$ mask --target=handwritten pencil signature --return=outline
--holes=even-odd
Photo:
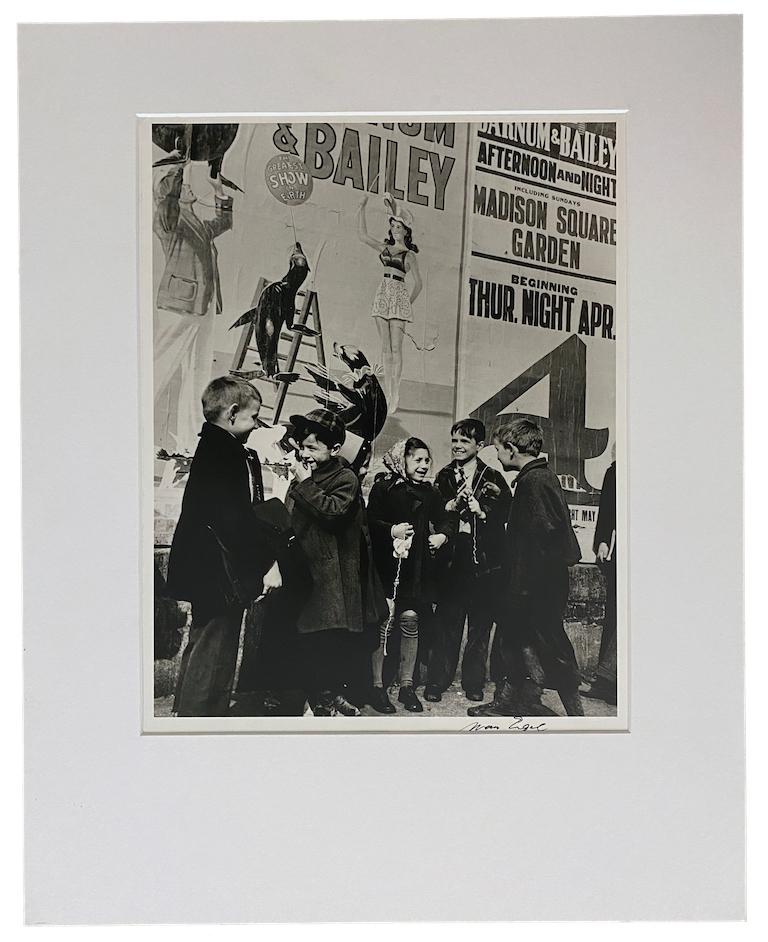
[[[513,717],[510,723],[501,725],[493,724],[485,724],[477,722],[471,723],[466,726],[461,728],[461,732],[482,732],[508,730],[524,732],[537,732],[546,729],[546,721],[528,722],[521,717]]]

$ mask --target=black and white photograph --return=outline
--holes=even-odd
[[[626,727],[626,624],[618,629],[617,572],[624,532],[617,524],[617,469],[622,467],[620,406],[622,306],[617,285],[621,247],[622,114],[503,115],[483,120],[343,121],[142,117],[141,136],[143,327],[152,351],[143,376],[153,395],[145,435],[152,515],[152,621],[146,659],[147,730],[243,729],[408,730],[534,730]]]

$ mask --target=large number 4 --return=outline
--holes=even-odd
[[[544,447],[554,471],[559,475],[572,475],[583,487],[587,487],[584,469],[585,461],[604,453],[609,435],[609,429],[591,429],[586,427],[586,346],[579,337],[572,335],[556,348],[537,361],[474,411],[471,416],[482,420],[490,434],[508,416],[499,414],[542,379],[550,377],[548,417],[514,413],[519,417],[531,418],[542,427],[544,435]]]

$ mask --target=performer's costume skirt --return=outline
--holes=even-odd
[[[385,275],[380,282],[375,295],[371,312],[371,317],[379,317],[386,320],[391,320],[395,319],[410,322],[414,321],[409,294],[404,281]]]

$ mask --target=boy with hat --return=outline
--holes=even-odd
[[[355,639],[363,630],[361,571],[362,508],[358,476],[338,456],[347,434],[344,423],[330,410],[316,409],[305,415],[292,415],[290,419],[299,449],[299,458],[294,469],[294,479],[286,496],[286,503],[296,536],[308,560],[313,580],[312,591],[298,619],[297,625],[304,658],[308,697],[315,716],[357,716],[361,713],[346,697],[347,685],[352,679]]]

